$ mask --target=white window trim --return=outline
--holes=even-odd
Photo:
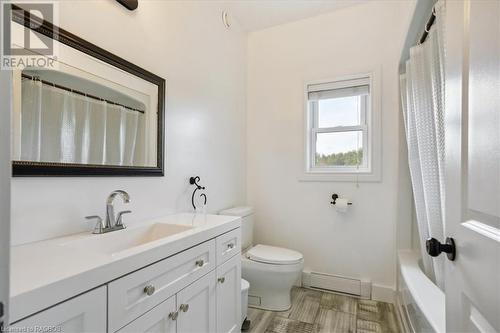
[[[375,70],[368,73],[339,77],[331,79],[318,80],[305,82],[304,87],[304,150],[303,154],[304,162],[302,167],[303,172],[298,181],[314,181],[325,182],[329,181],[344,182],[376,182],[381,181],[381,162],[382,158],[381,141],[381,95],[380,70]],[[313,142],[312,122],[314,121],[312,114],[309,109],[308,86],[350,80],[369,78],[370,92],[369,99],[370,111],[366,115],[366,135],[363,136],[363,142],[364,152],[368,151],[366,162],[368,164],[354,171],[352,167],[345,167],[347,171],[342,171],[342,167],[338,167],[312,168],[310,164],[315,160],[311,147]],[[344,127],[337,129],[341,131],[354,130],[361,126],[350,126],[353,128],[348,127]],[[335,127],[324,131],[336,131]],[[321,132],[321,129],[314,132]]]

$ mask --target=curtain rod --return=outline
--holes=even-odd
[[[87,93],[76,90],[63,86],[48,81],[42,80],[38,77],[29,75],[22,73],[22,77],[25,78],[33,80],[37,80],[41,82],[43,84],[50,85],[56,88],[71,92],[97,100],[106,102],[106,103],[114,105],[123,107],[132,111],[139,112],[144,114],[146,112],[145,111],[134,108],[118,103],[105,99],[88,94]]]
[[[419,41],[419,44],[422,44],[426,39],[429,33],[430,29],[434,23],[436,18],[435,10],[434,6],[431,15],[426,24],[424,28],[424,31]]]

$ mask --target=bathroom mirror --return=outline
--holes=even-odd
[[[13,70],[12,158],[13,176],[162,176],[164,172],[164,114],[165,80],[109,52],[22,10],[12,11],[11,34],[11,44],[22,49],[24,32],[27,28],[41,39],[49,38],[53,41],[54,59],[53,67],[29,65]],[[25,48],[23,52],[37,56],[47,56]]]

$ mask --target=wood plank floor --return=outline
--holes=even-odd
[[[248,318],[251,322],[249,333],[373,333],[400,333],[400,328],[393,304],[360,299],[352,297],[302,288],[294,287],[292,291],[292,307],[287,311],[277,312],[248,308]]]

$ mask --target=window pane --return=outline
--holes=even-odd
[[[350,131],[347,132],[318,133],[316,139],[316,150],[315,165],[318,167],[345,166],[355,166],[363,164],[363,136],[362,131]]]
[[[318,127],[320,128],[342,126],[355,126],[361,124],[361,96],[351,96],[347,97],[328,99],[322,99],[318,100]]]

